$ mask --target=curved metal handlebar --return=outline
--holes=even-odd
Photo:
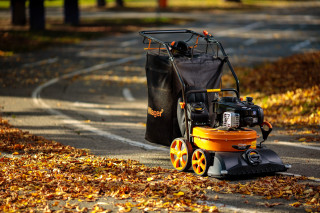
[[[239,100],[240,98],[239,92],[235,89],[231,88],[226,88],[224,89],[209,89],[195,90],[191,90],[187,92],[186,93],[186,94],[195,93],[203,93],[207,92],[205,93],[218,92],[234,92]]]
[[[158,30],[144,31],[140,31],[139,34],[144,37],[162,45],[166,45],[166,43],[162,41],[151,36],[149,35],[158,34],[174,34],[179,33],[183,34],[183,33],[187,34],[187,33],[201,37],[203,37],[205,36],[191,30],[183,29],[179,30]]]
[[[182,29],[180,30],[158,30],[144,31],[140,31],[139,34],[143,36],[147,35],[148,34],[163,34],[180,33],[189,33],[199,36],[204,37],[203,35],[198,33],[191,30],[186,29]]]

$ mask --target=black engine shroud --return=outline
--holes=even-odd
[[[247,97],[245,101],[241,101],[236,97],[222,97],[218,103],[217,116],[217,121],[216,126],[222,126],[223,120],[223,113],[226,112],[233,112],[239,115],[240,116],[239,123],[239,127],[245,127],[249,126],[251,127],[259,125],[259,126],[263,123],[264,119],[264,115],[263,110],[260,106],[255,105],[252,101],[253,99],[251,97]]]

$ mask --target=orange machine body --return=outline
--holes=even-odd
[[[242,130],[236,130],[232,131],[228,130],[220,130],[206,126],[202,127],[198,126],[193,128],[192,136],[194,140],[194,144],[198,147],[210,151],[233,152],[242,151],[237,149],[231,146],[244,147],[250,145],[250,149],[256,149],[257,132],[251,129],[245,128]]]

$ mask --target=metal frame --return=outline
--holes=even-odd
[[[181,84],[182,92],[182,98],[184,103],[188,103],[186,101],[186,94],[192,93],[196,93],[209,92],[209,90],[191,90],[186,93],[185,92],[186,86],[179,72],[179,70],[176,64],[175,65],[174,57],[171,52],[169,44],[158,39],[153,37],[152,35],[161,34],[179,34],[177,33],[186,34],[191,34],[190,40],[193,36],[197,36],[206,40],[207,44],[216,44],[220,49],[224,57],[224,59],[228,66],[236,82],[236,89],[222,89],[219,91],[230,91],[235,92],[238,98],[240,97],[239,81],[237,76],[230,62],[227,54],[226,54],[224,49],[220,42],[215,39],[212,35],[208,34],[206,35],[200,34],[191,30],[183,29],[180,30],[161,30],[143,31],[139,32],[140,35],[144,37],[144,42],[146,38],[147,39],[154,42],[159,44],[159,50],[161,45],[162,45],[167,52],[169,56],[169,58],[174,68],[176,74]],[[190,132],[188,124],[187,108],[184,108],[184,112],[186,120],[186,130],[187,140],[190,141],[190,136],[189,132]],[[187,105],[184,106],[187,107]]]

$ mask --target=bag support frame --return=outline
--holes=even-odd
[[[196,90],[191,90],[187,92],[187,94],[193,93],[212,92],[220,92],[229,91],[234,92],[238,98],[240,97],[239,80],[235,72],[223,47],[219,41],[218,41],[211,35],[204,31],[204,35],[198,33],[191,30],[183,29],[179,30],[158,30],[144,31],[140,31],[139,34],[144,37],[144,43],[146,39],[149,40],[149,47],[151,42],[151,41],[159,44],[159,50],[162,45],[168,54],[169,59],[173,67],[181,85],[183,103],[187,102],[186,97],[186,85],[181,76],[178,68],[175,62],[173,54],[171,52],[171,48],[169,43],[159,40],[151,35],[164,34],[191,34],[191,36],[197,36],[198,38],[202,38],[206,40],[207,44],[216,44],[222,53],[224,57],[224,59],[228,66],[235,80],[236,84],[236,89],[230,88],[232,89],[218,89]],[[185,122],[186,128],[186,132],[187,140],[190,141],[190,132],[188,122]],[[188,117],[187,113],[187,109],[184,107],[184,114],[186,119]],[[187,106],[185,103],[185,107]]]

